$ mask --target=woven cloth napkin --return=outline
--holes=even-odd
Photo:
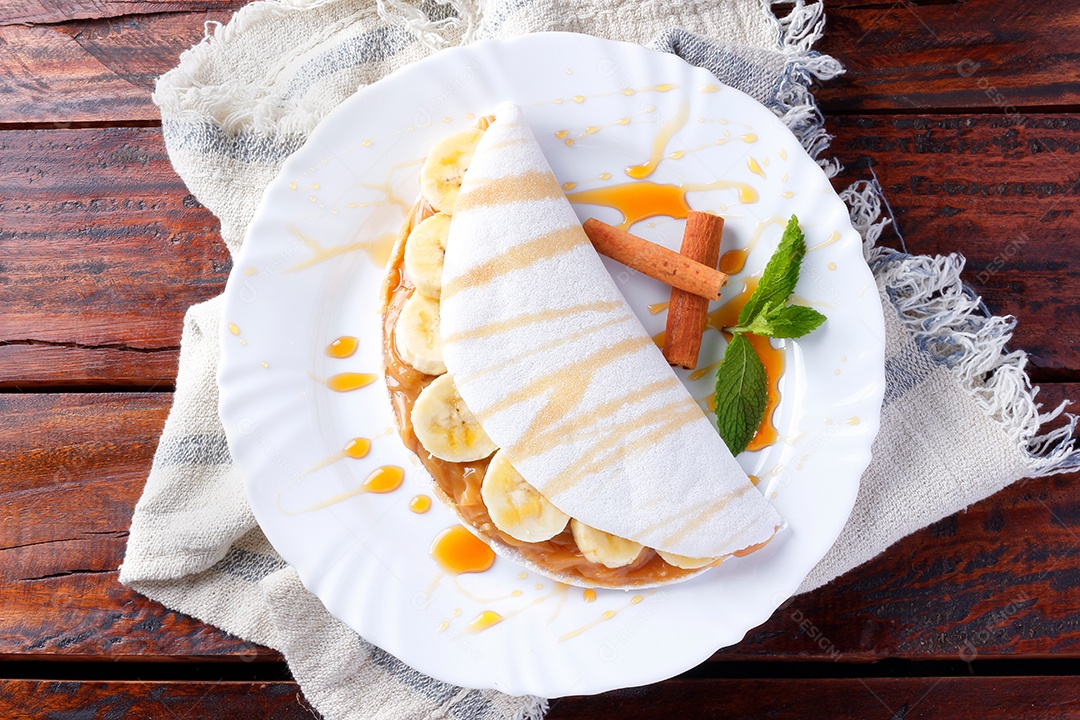
[[[483,38],[504,38],[537,31],[570,31],[645,44],[702,67],[771,108],[831,175],[839,168],[821,156],[829,141],[808,86],[843,72],[837,62],[810,49],[824,28],[821,5],[796,2],[774,10],[767,0],[533,0],[461,0],[409,2],[405,0],[282,0],[245,6],[227,25],[210,24],[204,41],[183,55],[179,66],[159,80],[155,96],[171,161],[194,195],[220,219],[222,236],[230,251],[237,252],[261,195],[285,158],[300,147],[320,119],[359,88],[439,49]],[[240,473],[231,461],[217,412],[216,375],[221,298],[191,307],[185,319],[175,397],[143,495],[136,507],[120,581],[152,599],[246,639],[281,651],[309,701],[330,720],[377,717],[540,718],[546,710],[546,700],[458,688],[424,676],[366,641],[332,618],[263,537],[247,502]],[[886,392],[880,429],[852,516],[832,549],[799,589],[811,590],[880,553],[903,536],[951,514],[1023,477],[1065,472],[1079,465],[1072,438],[1075,417],[1054,432],[1040,433],[1040,425],[1063,411],[1042,413],[1024,370],[1025,354],[1005,351],[1015,321],[987,315],[960,279],[963,258],[914,256],[874,245],[888,219],[882,219],[879,187],[860,181],[842,193],[865,240],[866,257],[879,283],[886,321]]]

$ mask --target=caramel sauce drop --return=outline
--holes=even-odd
[[[692,372],[687,378],[691,381],[697,381],[717,371],[722,361],[717,362],[702,368],[700,368]]]
[[[489,610],[485,610],[478,615],[475,619],[468,624],[468,631],[474,633],[480,632],[489,628],[501,622],[504,618],[499,613]]]
[[[377,374],[348,372],[335,375],[329,378],[326,382],[327,387],[332,390],[338,392],[348,392],[362,388],[370,384],[379,378]]]
[[[382,466],[373,471],[364,482],[361,489],[365,492],[380,493],[386,493],[396,490],[402,483],[404,476],[404,472],[402,468],[397,466]]]
[[[371,442],[365,438],[358,437],[349,440],[341,451],[330,456],[317,463],[302,474],[306,476],[326,467],[346,457],[354,459],[360,459],[366,456],[370,450]]]
[[[420,514],[426,513],[431,508],[431,498],[426,495],[418,495],[410,499],[409,508],[413,513]]]
[[[765,412],[761,423],[746,449],[750,451],[760,450],[774,443],[778,437],[778,432],[773,422],[773,415],[780,401],[779,382],[784,370],[783,351],[773,347],[769,338],[753,335],[746,335],[765,368],[768,382],[767,387],[768,394]],[[743,290],[736,296],[708,314],[705,328],[723,332],[723,328],[737,325],[739,313],[757,286],[757,279],[753,278],[747,280]],[[730,335],[724,331],[724,336],[730,340]]]
[[[648,309],[651,315],[656,315],[661,312],[669,308],[669,302],[661,302],[659,303],[655,303],[648,306]]]
[[[597,594],[595,590],[591,588],[588,588],[583,591],[583,598],[586,603],[590,603],[595,601],[597,597]]]
[[[347,358],[351,356],[356,352],[359,343],[358,338],[350,336],[343,336],[336,339],[329,344],[325,351],[327,356],[334,358],[341,359]]]
[[[430,549],[430,554],[443,569],[453,574],[484,572],[491,567],[495,559],[495,554],[489,546],[462,526],[458,525],[445,530],[436,537]]]
[[[371,443],[369,439],[358,437],[349,440],[342,451],[342,455],[354,459],[360,459],[366,456],[370,452]]]
[[[619,227],[625,229],[642,220],[658,216],[667,216],[677,219],[685,219],[691,210],[686,200],[686,191],[680,186],[643,181],[617,184],[609,187],[598,188],[571,193],[565,197],[573,203],[598,205],[612,208],[620,212],[624,219]]]
[[[743,268],[749,253],[749,248],[743,249],[735,249],[727,251],[720,257],[719,264],[719,270],[729,275],[733,275],[739,273]]]

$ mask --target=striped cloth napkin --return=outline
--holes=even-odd
[[[824,27],[821,4],[783,4],[779,20],[763,0],[691,1],[547,0],[525,3],[512,0],[279,0],[249,4],[226,25],[210,24],[205,41],[183,55],[179,66],[159,80],[154,99],[161,108],[165,140],[174,166],[196,197],[220,219],[222,237],[232,253],[238,249],[263,191],[287,156],[300,147],[320,119],[357,89],[442,47],[539,31],[569,31],[646,44],[702,67],[771,108],[817,158],[829,142],[808,85],[843,72],[837,61],[810,49]],[[283,653],[308,700],[330,720],[410,717],[541,718],[547,700],[459,688],[424,676],[366,641],[332,618],[267,542],[248,507],[241,476],[229,456],[218,415],[216,378],[221,298],[191,307],[185,319],[176,394],[145,489],[135,511],[120,582],[171,608]],[[885,224],[876,187],[862,181],[843,192],[881,290],[887,329],[887,389],[880,433],[851,518],[835,546],[800,588],[808,591],[871,558],[905,535],[980,500],[1022,477],[1065,472],[1080,465],[1072,438],[1075,419],[1054,432],[1040,434],[1040,425],[1063,411],[1041,413],[1024,370],[1025,354],[1004,351],[1014,324],[1011,318],[987,317],[960,279],[963,258],[912,256],[874,245]],[[823,157],[819,162],[832,175],[839,167]]]

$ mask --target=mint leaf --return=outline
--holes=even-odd
[[[742,309],[738,318],[738,326],[748,327],[754,319],[772,306],[784,306],[792,293],[798,281],[801,262],[806,253],[806,247],[803,233],[799,227],[797,218],[793,215],[787,224],[778,247],[767,264],[756,289]]]
[[[723,360],[717,372],[716,395],[716,408],[718,431],[732,454],[736,455],[746,448],[762,421],[767,403],[767,377],[765,368],[749,340],[742,335],[736,334],[727,346]]]
[[[812,308],[795,305],[783,307],[769,307],[764,313],[757,315],[747,327],[737,329],[757,335],[779,338],[797,338],[807,334],[817,328],[825,321],[826,317]]]

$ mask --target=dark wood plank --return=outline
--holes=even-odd
[[[232,13],[220,10],[138,15],[34,25],[11,24],[0,26],[0,94],[5,99],[0,105],[0,123],[48,123],[156,121],[161,117],[150,98],[156,78],[176,65],[182,52],[202,39],[206,21],[226,21]]]
[[[719,720],[804,720],[826,718],[833,720],[937,720],[941,718],[974,719],[1080,718],[1080,688],[1073,677],[949,677],[939,678],[791,679],[747,679],[674,681],[594,696],[553,700],[547,720],[677,717],[712,718]]]
[[[1080,72],[1080,8],[1074,3],[1048,3],[1035,0],[969,0],[965,2],[918,4],[907,2],[860,2],[842,6],[826,6],[827,32],[814,49],[837,57],[847,68],[846,75],[823,86],[816,94],[827,114],[848,113],[869,110],[1074,106],[1080,103],[1080,85],[1074,81]]]
[[[34,395],[0,394],[0,464],[0,505],[5,508],[0,531],[0,658],[19,656],[78,658],[96,656],[130,657],[235,656],[246,658],[277,657],[270,651],[248,644],[149,601],[117,583],[117,569],[122,561],[131,514],[142,489],[171,398],[168,394],[130,394],[116,395]]]
[[[22,392],[39,390],[43,388],[57,389],[70,388],[74,389],[135,388],[142,390],[168,390],[173,388],[178,366],[179,344],[147,348],[133,347],[125,344],[84,345],[68,342],[62,343],[34,340],[0,341],[0,388],[9,391]],[[180,326],[178,318],[170,334],[175,334]]]
[[[136,0],[80,0],[60,2],[45,0],[17,0],[0,5],[0,25],[58,23],[71,20],[112,18],[150,14],[234,10],[248,3],[243,0],[164,0],[156,2],[140,2]]]
[[[107,128],[103,129],[37,130],[0,133],[0,308],[0,387],[58,386],[75,384],[170,384],[174,378],[183,314],[189,305],[220,294],[231,266],[228,253],[216,232],[217,220],[191,196],[170,166],[159,128]]]
[[[941,678],[793,679],[738,679],[678,680],[589,697],[574,697],[551,700],[548,720],[675,717],[714,718],[725,720],[807,720],[827,717],[836,720],[913,720],[947,718],[979,720],[1080,717],[1080,687],[1069,677],[949,677]],[[310,719],[314,714],[292,682],[101,682],[0,680],[0,715],[17,720],[46,717],[58,720],[101,720],[124,717],[171,717],[184,718],[261,717]]]
[[[311,720],[319,717],[302,696],[294,682],[143,682],[139,681],[97,682],[15,680],[0,680],[0,716],[12,720],[114,720],[122,718],[171,718],[187,720],[202,718],[273,718],[277,720]]]
[[[1035,368],[1056,372],[1080,369],[1080,257],[1077,252],[1080,220],[1080,116],[1036,114],[1013,118],[1000,114],[942,116],[842,116],[828,119],[828,127],[836,136],[831,149],[848,168],[835,184],[839,188],[858,178],[869,179],[871,164],[896,215],[897,225],[912,253],[963,253],[968,260],[965,278],[997,313],[1015,315],[1020,321],[1014,344],[1030,351]]]
[[[121,562],[130,515],[141,490],[170,398],[166,394],[0,395],[0,477],[4,477],[0,500],[10,521],[0,523],[0,658],[28,657],[153,659],[184,656],[265,656],[269,654],[136,596],[117,584],[115,570]],[[1080,656],[1080,501],[1075,492],[1076,475],[1021,483],[904,540],[887,553],[823,589],[791,601],[740,644],[716,654],[718,660],[790,659],[866,661],[890,657],[930,660],[988,658],[1019,655]],[[1060,398],[1075,386],[1050,386],[1046,394],[1048,403]]]

